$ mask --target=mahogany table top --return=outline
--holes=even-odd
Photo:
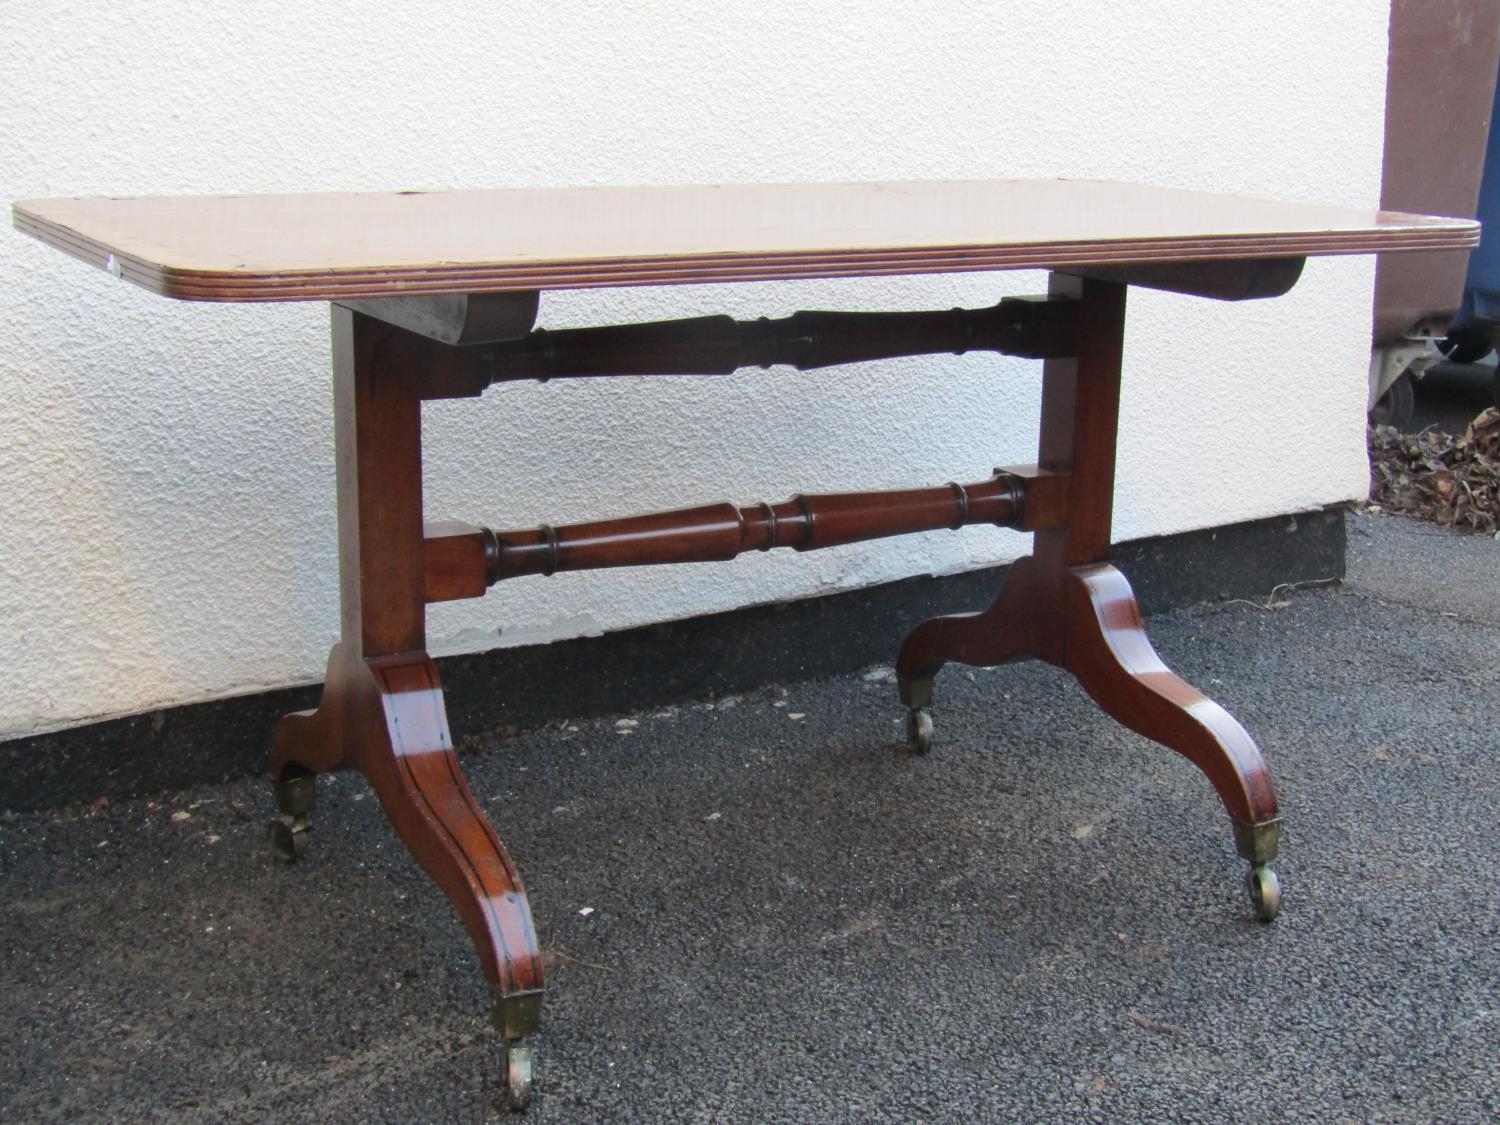
[[[215,301],[286,301],[1033,268],[1058,269],[1179,262],[1470,248],[1478,244],[1479,224],[1470,220],[1327,207],[1101,181],[1017,180],[1001,181],[510,189],[425,192],[39,199],[14,204],[18,229],[154,292],[183,299]]]

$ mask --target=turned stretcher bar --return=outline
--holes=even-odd
[[[623,376],[694,375],[723,376],[743,368],[788,365],[803,371],[858,362],[931,354],[988,351],[1036,360],[1069,356],[1075,335],[1076,301],[1056,296],[1006,298],[988,308],[906,312],[801,311],[784,318],[740,321],[725,315],[559,330],[515,328],[535,311],[506,292],[470,299],[468,308],[457,313],[463,323],[447,331],[431,326],[432,308],[408,301],[409,317],[391,315],[391,310],[379,309],[387,323],[406,328],[392,344],[402,352],[394,364],[428,372],[427,397],[474,397],[496,384],[516,381]],[[509,339],[478,339],[449,346],[447,339],[462,336],[476,324],[485,325],[479,335],[511,334]],[[356,313],[380,302],[345,302]]]
[[[801,311],[784,318],[741,321],[722,315],[640,324],[531,332],[524,339],[490,344],[486,358],[494,366],[492,381],[611,375],[725,375],[747,366],[789,365],[802,370],[905,356],[985,350],[1034,359],[1065,354],[1071,343],[1074,301],[1040,298],[1007,298],[988,308],[908,312]]]
[[[725,503],[564,526],[502,531],[451,521],[428,523],[424,532],[427,602],[477,597],[498,581],[528,575],[550,575],[563,571],[674,563],[727,561],[745,552],[783,547],[804,551],[905,534],[983,524],[1029,531],[1065,525],[1068,474],[1044,472],[1031,465],[997,469],[990,480],[964,486],[953,482],[933,488],[795,496],[777,505],[764,503],[740,507]]]

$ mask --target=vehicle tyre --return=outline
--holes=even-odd
[[[1410,424],[1414,412],[1415,398],[1413,381],[1409,373],[1403,372],[1368,412],[1368,420],[1373,425],[1386,425],[1402,429]]]

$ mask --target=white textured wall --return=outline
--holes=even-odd
[[[63,195],[894,178],[1101,177],[1322,202],[1373,205],[1379,193],[1387,5],[1381,0],[1026,2],[538,0],[431,5],[392,0],[353,3],[13,0],[0,8],[0,199]],[[161,300],[6,230],[0,248],[0,737],[154,706],[318,679],[337,622],[327,309],[321,304],[232,307]],[[719,500],[779,500],[792,492],[981,479],[995,463],[1033,459],[1039,367],[995,357],[909,359],[824,374],[779,370],[720,380],[611,381],[505,386],[476,401],[428,407],[428,514],[512,526]],[[1373,264],[1367,259],[1314,260],[1289,298],[1237,307],[1143,292],[1132,298],[1115,536],[1159,534],[1306,508],[1363,493],[1362,415]],[[432,614],[433,649],[444,653],[569,636],[1005,560],[1025,549],[1013,533],[977,529],[711,566],[591,573],[508,583],[484,601],[441,606]],[[892,308],[981,303],[1043,286],[1038,274],[565,293],[544,297],[540,323],[555,326],[714,312],[779,316],[800,307]]]

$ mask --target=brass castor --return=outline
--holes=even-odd
[[[288,863],[295,862],[306,850],[310,841],[309,830],[309,818],[315,802],[315,775],[309,772],[290,772],[272,782],[280,815],[269,825],[268,840],[271,852],[276,859]]]
[[[285,863],[295,862],[306,850],[309,844],[306,817],[299,820],[283,816],[271,822],[268,831],[268,842],[272,855],[278,860]]]
[[[1270,867],[1263,865],[1258,865],[1251,868],[1247,881],[1252,904],[1257,918],[1263,922],[1273,921],[1279,914],[1281,902],[1281,889],[1278,877]]]
[[[506,1096],[508,1106],[513,1113],[523,1111],[531,1103],[533,1092],[533,1048],[513,1041],[506,1044],[505,1054],[507,1087]]]
[[[929,709],[922,707],[909,710],[907,730],[909,743],[914,753],[925,756],[931,749],[933,744],[933,722]]]

